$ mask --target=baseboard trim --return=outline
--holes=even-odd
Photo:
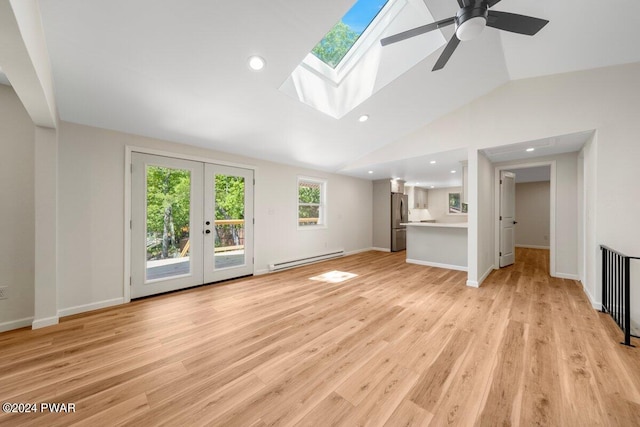
[[[514,246],[520,248],[539,249],[544,249],[549,250],[550,246],[529,245],[525,245],[517,244]]]
[[[39,329],[51,326],[57,325],[59,322],[59,318],[58,316],[55,316],[46,318],[38,319],[37,319],[32,322],[32,329]]]
[[[595,299],[591,294],[584,283],[580,280],[582,287],[583,291],[587,297],[590,303],[595,310],[600,311],[602,310],[602,303],[600,302],[595,301]]]
[[[345,256],[355,255],[361,253],[367,252],[370,251],[375,250],[375,248],[369,247],[368,248],[364,248],[345,252]]]
[[[580,277],[579,276],[575,274],[571,274],[561,273],[556,272],[556,273],[550,275],[553,277],[564,279],[574,280],[576,281],[580,281]]]
[[[124,304],[124,298],[117,298],[115,299],[108,300],[72,307],[66,308],[58,311],[59,317],[63,317],[82,313],[109,307]]]
[[[480,283],[477,281],[467,280],[466,282],[466,286],[474,288],[478,288],[480,287]]]
[[[492,264],[488,269],[480,278],[477,282],[474,281],[467,281],[467,286],[478,287],[480,287],[482,284],[495,268]],[[473,282],[474,284],[473,285],[469,285],[469,282]]]
[[[390,248],[384,248],[376,247],[372,247],[371,250],[383,252],[391,252]]]
[[[34,319],[33,317],[19,319],[2,323],[0,323],[0,332],[4,332],[12,330],[31,326]]]
[[[467,272],[468,268],[464,266],[453,265],[437,263],[425,261],[412,259],[406,259],[406,263],[414,264],[433,267],[447,269],[452,270],[463,271]]]

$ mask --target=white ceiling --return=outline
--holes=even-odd
[[[510,170],[516,175],[515,182],[518,183],[526,183],[533,182],[550,181],[550,166],[540,166],[534,167]]]
[[[462,185],[462,164],[467,161],[468,153],[467,149],[461,149],[429,155],[400,160],[379,164],[372,168],[365,167],[349,170],[348,174],[357,177],[374,179],[397,178],[406,181],[406,185],[428,188],[433,187],[438,188],[458,186]]]
[[[42,19],[51,59],[59,113],[62,120],[180,142],[264,159],[337,172],[354,161],[513,79],[640,61],[640,50],[635,45],[640,35],[640,2],[621,0],[597,1],[503,0],[494,9],[527,14],[552,21],[533,38],[487,29],[478,39],[461,44],[443,71],[431,73],[440,49],[339,120],[328,117],[277,90],[328,29],[348,10],[354,0],[317,1],[313,0],[231,1],[181,0],[40,0]],[[437,20],[454,15],[457,9],[456,0],[424,0]],[[247,58],[255,53],[265,57],[268,67],[261,73],[251,72],[246,65]],[[356,119],[365,112],[372,117],[364,124]],[[454,29],[450,26],[442,32],[449,38]],[[419,38],[411,41],[419,49]]]
[[[519,143],[484,149],[483,152],[493,163],[499,162],[514,161],[526,159],[533,159],[537,157],[549,156],[579,151],[592,136],[595,131],[585,131],[576,133],[551,137],[533,141],[528,141]],[[525,150],[534,148],[534,151],[529,152]]]

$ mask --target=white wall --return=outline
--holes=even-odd
[[[373,247],[384,250],[391,250],[391,187],[390,180],[386,180],[378,180],[373,182],[372,189],[373,196],[372,203],[373,210],[372,215],[372,237]]]
[[[449,193],[462,193],[462,187],[449,187],[445,188],[428,189],[428,209],[418,210],[420,218],[416,220],[425,219],[434,219],[439,222],[449,223],[466,222],[468,221],[467,215],[450,215],[448,212],[448,197]]]
[[[516,219],[518,223],[516,227],[515,238],[516,246],[539,248],[549,248],[550,228],[550,181],[541,181],[539,182],[516,183],[515,189],[516,207]]]
[[[103,302],[116,302],[123,297],[124,247],[124,206],[125,146],[130,145],[205,157],[212,160],[233,162],[257,167],[255,195],[255,267],[258,272],[265,272],[271,263],[322,253],[328,250],[344,249],[348,252],[371,248],[372,244],[371,229],[372,183],[368,181],[294,167],[152,139],[63,122],[60,126],[59,148],[59,308],[64,313],[92,307]],[[297,230],[297,174],[327,179],[328,228],[316,230]]]
[[[19,99],[11,87],[0,85],[0,235],[2,239],[0,246],[0,286],[8,286],[8,299],[0,301],[0,331],[31,325],[34,312],[34,241],[35,237],[34,196],[34,155],[35,127]]]
[[[494,252],[486,249],[494,248],[495,244],[494,225],[494,203],[485,203],[493,199],[495,186],[494,179],[494,165],[482,153],[478,153],[477,178],[478,194],[477,205],[469,205],[469,210],[477,209],[478,215],[478,242],[477,267],[478,281],[481,283],[491,271],[494,267]]]

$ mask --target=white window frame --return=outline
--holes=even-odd
[[[300,65],[305,69],[321,77],[326,81],[336,86],[340,85],[345,78],[360,60],[373,44],[378,43],[383,33],[394,19],[407,4],[408,0],[390,0],[382,9],[334,69],[315,56],[313,53],[309,52]]]
[[[303,176],[297,176],[296,195],[296,224],[298,230],[310,230],[327,228],[327,181],[326,179]],[[314,204],[301,204],[299,200],[299,188],[301,183],[305,183],[320,184],[320,193],[319,214],[318,223],[314,225],[307,225],[301,226],[299,222],[300,219],[299,214],[299,209],[301,205],[316,205]]]

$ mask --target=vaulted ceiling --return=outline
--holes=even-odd
[[[441,48],[339,120],[327,116],[277,90],[303,58],[352,5],[353,0],[282,0],[260,1],[238,0],[227,2],[204,0],[40,0],[42,20],[52,65],[58,111],[62,120],[179,142],[280,162],[337,172],[364,155],[393,142],[429,122],[512,80],[640,61],[639,31],[640,2],[621,0],[597,1],[503,0],[493,8],[547,19],[551,22],[534,38],[487,28],[479,38],[461,44],[443,71],[431,72]],[[436,20],[453,16],[458,8],[456,0],[424,0]],[[266,58],[266,68],[260,73],[247,69],[247,57],[256,54]],[[407,42],[420,49],[420,36]],[[442,30],[447,40],[453,32],[453,26]],[[364,124],[357,120],[362,113],[371,116]]]

